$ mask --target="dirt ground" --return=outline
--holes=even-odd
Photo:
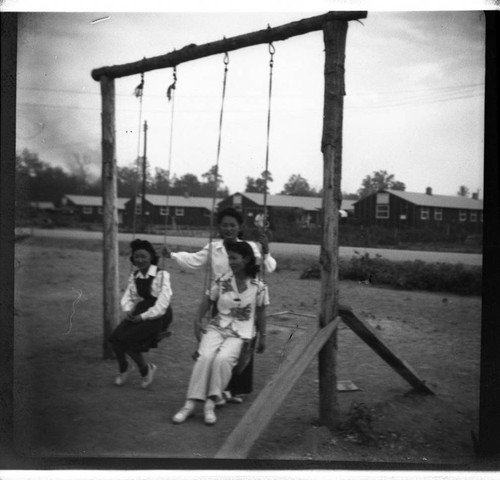
[[[181,271],[173,262],[168,262],[174,293],[172,335],[147,355],[159,368],[153,384],[148,390],[141,390],[138,373],[122,388],[114,386],[115,360],[102,360],[102,258],[100,242],[90,242],[83,246],[68,242],[56,247],[57,240],[40,242],[32,238],[16,244],[15,357],[15,438],[18,454],[28,457],[109,457],[211,459],[302,334],[316,319],[291,314],[273,315],[286,310],[310,314],[317,314],[320,283],[316,280],[300,280],[301,259],[277,259],[285,268],[265,277],[270,287],[271,305],[268,309],[268,349],[256,357],[254,391],[241,405],[229,404],[219,409],[217,425],[205,427],[200,413],[182,425],[173,425],[170,419],[183,403],[192,364],[191,355],[196,346],[191,321],[203,289],[204,273]],[[351,380],[360,390],[338,393],[342,424],[354,419],[349,410],[357,405],[371,422],[368,439],[354,429],[332,433],[318,422],[318,377],[316,360],[307,368],[249,454],[249,459],[342,462],[374,462],[374,467],[388,463],[420,466],[443,465],[472,469],[477,462],[470,432],[477,432],[479,396],[481,298],[432,293],[400,291],[352,282],[340,282],[341,302],[350,305],[358,316],[368,321],[388,344],[427,381],[437,394],[429,396],[412,393],[410,385],[383,361],[347,327],[341,324],[338,333],[338,380]],[[130,268],[127,250],[120,254],[120,284],[124,287]]]

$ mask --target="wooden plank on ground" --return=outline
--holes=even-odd
[[[363,340],[384,360],[400,375],[407,381],[418,391],[422,393],[433,394],[435,393],[402,358],[395,353],[392,349],[388,347],[369,324],[356,316],[349,306],[339,305],[338,313],[346,325],[350,328]]]
[[[340,321],[340,317],[338,317],[324,327],[318,330],[317,325],[308,331],[312,333],[310,341],[295,348],[288,357],[286,365],[272,377],[219,450],[214,458],[221,458],[242,459],[246,457],[255,442],[267,426],[272,417],[294,385],[314,358],[336,329]]]

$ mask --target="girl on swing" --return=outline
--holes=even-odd
[[[124,319],[114,330],[109,339],[118,361],[119,372],[115,380],[117,387],[125,384],[130,373],[134,369],[133,364],[128,362],[127,355],[135,362],[142,377],[141,388],[147,388],[151,384],[157,367],[153,364],[145,361],[143,354],[151,348],[156,348],[161,338],[161,334],[166,331],[173,318],[172,310],[170,304],[172,293],[169,273],[157,267],[159,258],[152,244],[145,240],[136,239],[130,243],[132,253],[130,259],[137,270],[130,275],[127,287],[121,299],[121,307],[125,315]]]
[[[187,392],[187,399],[183,407],[172,418],[173,423],[181,424],[194,414],[197,401],[204,401],[204,420],[206,425],[214,425],[217,420],[215,413],[216,402],[222,398],[223,393],[230,381],[233,369],[237,365],[244,342],[250,342],[257,332],[257,352],[262,353],[265,349],[266,328],[265,313],[265,306],[269,304],[269,297],[266,285],[256,278],[259,270],[253,248],[245,241],[232,241],[225,244],[230,270],[217,279],[203,300],[194,323],[195,335],[199,341],[198,356],[194,365]],[[211,308],[214,302],[217,306],[217,312],[204,329],[203,322],[204,316]]]
[[[241,241],[241,231],[243,219],[240,213],[235,209],[230,207],[222,210],[218,213],[217,220],[221,239],[210,242],[199,251],[194,253],[182,252],[171,252],[166,246],[163,253],[166,257],[174,259],[180,267],[190,269],[200,269],[210,263],[213,277],[217,278],[224,274],[230,272],[227,249],[225,245],[229,242],[236,242]],[[218,405],[224,404],[226,400],[236,403],[240,403],[244,400],[241,395],[251,393],[253,386],[253,357],[246,368],[238,374],[235,371],[224,397],[218,401]],[[264,233],[259,238],[260,248],[255,242],[246,242],[251,246],[256,259],[269,274],[276,269],[276,260],[270,255],[268,239]]]

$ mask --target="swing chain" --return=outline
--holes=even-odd
[[[169,101],[172,99],[172,91],[176,89],[177,76],[176,71],[176,66],[174,66],[173,69],[173,83],[169,86],[167,90],[166,95]]]

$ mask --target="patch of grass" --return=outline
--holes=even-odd
[[[365,283],[384,285],[407,290],[420,290],[452,293],[462,295],[481,295],[482,287],[482,268],[478,266],[466,266],[462,264],[430,263],[419,260],[399,262],[390,261],[380,257],[372,257],[367,253],[355,255],[350,259],[340,259],[339,266],[339,280],[353,280]],[[300,279],[320,278],[320,266],[315,264],[305,269],[301,275]]]
[[[348,440],[357,443],[365,445],[372,445],[377,443],[372,424],[373,420],[373,417],[368,407],[363,402],[353,402],[350,407],[346,420],[340,424],[339,429],[340,433]]]

